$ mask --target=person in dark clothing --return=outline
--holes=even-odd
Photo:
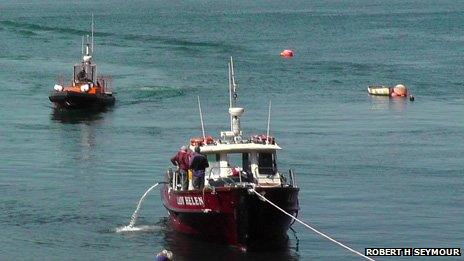
[[[84,82],[86,81],[86,77],[87,77],[85,69],[84,68],[77,74],[77,78],[79,82]]]
[[[190,167],[192,170],[192,175],[193,187],[196,189],[203,189],[204,185],[205,175],[205,169],[210,166],[209,165],[206,156],[200,153],[200,147],[195,147],[195,152],[192,156],[190,162]]]
[[[189,154],[186,146],[182,146],[178,152],[171,159],[172,164],[176,166],[177,168],[176,174],[177,176],[177,180],[181,185],[182,190],[187,190],[188,188],[188,175],[187,177],[189,166]],[[174,188],[176,185],[175,183]]]

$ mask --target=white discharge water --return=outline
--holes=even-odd
[[[152,225],[143,225],[141,226],[132,227],[128,226],[125,226],[117,228],[115,230],[116,233],[133,232],[141,232],[158,231],[162,229],[160,226]]]
[[[131,218],[130,222],[127,226],[121,227],[116,229],[116,232],[123,232],[140,231],[144,230],[142,231],[152,230],[153,226],[146,226],[134,227],[136,222],[139,215],[140,208],[145,198],[152,189],[159,185],[159,183],[157,183],[152,186],[143,194],[138,203],[136,209],[132,215]]]

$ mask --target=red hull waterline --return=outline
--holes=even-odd
[[[168,211],[170,224],[175,230],[182,233],[195,235],[206,239],[245,249],[258,249],[262,247],[283,247],[287,245],[288,239],[287,232],[293,219],[261,199],[246,187],[217,187],[213,189],[208,187],[203,190],[177,191],[170,189],[168,185],[164,185],[160,190],[164,205]],[[296,216],[299,209],[298,202],[298,196],[299,188],[288,186],[286,187],[257,187],[256,191],[292,215]]]

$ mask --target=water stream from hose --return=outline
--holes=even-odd
[[[148,189],[146,191],[142,196],[139,201],[135,210],[131,217],[131,219],[128,225],[123,227],[118,228],[117,227],[116,232],[119,232],[136,231],[141,230],[135,227],[135,224],[138,218],[140,209],[142,204],[144,200],[147,196],[150,191],[160,184],[161,183],[156,183]]]

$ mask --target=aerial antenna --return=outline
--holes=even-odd
[[[207,143],[206,142],[206,138],[203,119],[202,113],[200,99],[198,95],[197,97],[199,110],[200,116],[201,125],[202,129],[203,138],[203,142]]]
[[[86,37],[82,36],[81,49],[81,55],[84,55],[84,38]]]
[[[268,117],[267,127],[266,142],[267,144],[269,141],[269,137],[268,139],[269,135],[270,129],[270,124],[271,108],[271,99],[269,102]]]
[[[229,78],[228,76],[229,82],[229,93],[230,103],[229,108],[232,108],[232,79],[231,68],[231,64],[229,61],[228,66],[228,74]],[[230,120],[231,130],[232,128],[232,115],[230,115]]]
[[[237,98],[236,89],[237,86],[235,82],[235,77],[234,70],[233,59],[231,55],[230,60],[230,66],[231,82],[231,86],[233,94],[233,107],[235,107]]]
[[[91,31],[91,48],[92,54],[93,56],[94,46],[94,15],[92,12],[92,16]]]
[[[233,107],[232,104],[232,77],[231,68],[231,64],[229,61],[228,66],[229,86],[230,106],[228,107]]]

